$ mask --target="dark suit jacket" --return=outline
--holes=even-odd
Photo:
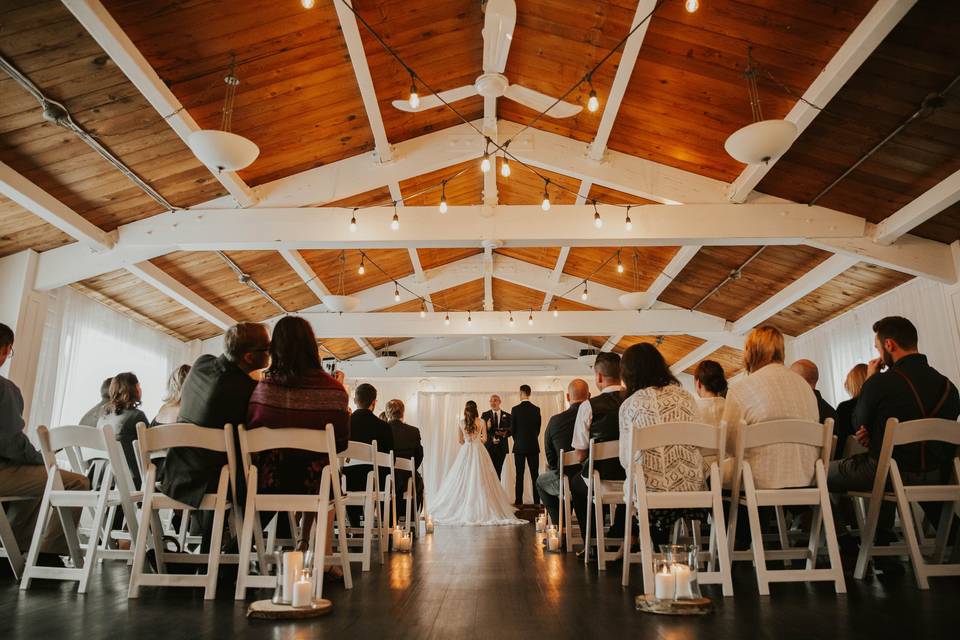
[[[203,355],[197,359],[183,384],[179,421],[222,430],[227,422],[235,428],[246,421],[249,400],[257,382],[224,356]],[[201,449],[181,447],[169,450],[164,466],[160,489],[168,496],[195,507],[199,505],[204,492],[215,491],[222,466],[227,462],[224,454]]]
[[[501,437],[499,443],[494,443],[493,424],[494,411],[490,410],[485,411],[481,416],[481,419],[488,424],[488,437],[485,446],[489,451],[497,451],[506,454],[508,447],[507,441],[511,434],[512,428],[510,414],[501,408],[498,426],[499,429],[506,431],[505,435]]]
[[[822,424],[827,418],[831,418],[834,420],[835,428],[835,434],[838,420],[838,413],[822,396],[818,390],[814,390],[818,405],[819,420]],[[838,448],[840,445],[838,442]]]
[[[350,441],[369,443],[377,440],[377,451],[388,453],[394,451],[393,433],[389,425],[367,409],[358,409],[351,414],[350,427]],[[367,475],[372,467],[368,465],[355,465],[344,468],[344,472],[347,479],[348,490],[361,490],[365,488]],[[380,473],[381,488],[389,471],[381,468]]]
[[[418,428],[399,421],[389,421],[389,425],[392,431],[395,458],[414,458],[415,468],[419,469],[423,463],[424,452],[421,440],[421,434]],[[398,496],[402,496],[410,476],[409,472],[402,470],[396,470],[396,492]],[[415,481],[417,490],[418,500],[422,505],[422,481],[421,474],[417,471]]]
[[[540,451],[539,442],[539,437],[542,421],[539,407],[533,404],[528,399],[513,407],[511,413],[512,435],[514,440],[513,453],[523,454],[536,453]]]
[[[572,443],[575,421],[581,402],[573,403],[567,410],[551,417],[547,426],[544,437],[545,453],[549,469],[557,470],[560,463],[560,451],[572,451]],[[567,471],[567,475],[574,475],[579,472],[579,468],[571,468]]]

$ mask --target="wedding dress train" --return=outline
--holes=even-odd
[[[484,427],[480,420],[471,432],[464,430],[462,422],[459,427],[464,439],[456,458],[430,505],[430,514],[434,522],[441,525],[502,525],[527,524],[526,520],[518,519],[506,493],[500,483],[489,455],[479,437]]]

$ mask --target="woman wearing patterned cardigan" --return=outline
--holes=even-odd
[[[346,449],[350,436],[348,402],[348,394],[341,383],[323,370],[315,336],[309,323],[303,318],[288,316],[278,321],[274,328],[270,347],[271,363],[253,392],[249,402],[247,427],[302,428],[322,430],[329,424],[333,424],[337,451]],[[291,449],[276,449],[257,454],[254,462],[258,467],[258,490],[267,493],[315,493],[319,491],[322,471],[329,462],[327,455]],[[306,549],[309,544],[314,515],[305,513],[297,548]],[[330,534],[327,545],[333,542]],[[332,531],[332,518],[328,524]]]

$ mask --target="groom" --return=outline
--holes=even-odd
[[[495,394],[490,397],[490,409],[482,414],[481,418],[486,425],[488,436],[485,446],[494,465],[498,479],[500,478],[502,469],[508,450],[507,438],[511,435],[511,415],[501,409],[501,398]]]
[[[523,496],[525,465],[529,468],[532,480],[534,484],[533,491],[534,505],[540,505],[539,496],[535,486],[536,480],[539,474],[539,461],[540,453],[539,438],[542,421],[539,407],[530,402],[531,389],[529,385],[523,384],[520,388],[521,403],[512,408],[511,414],[512,434],[514,440],[513,447],[516,469],[515,498],[515,506],[523,505]]]

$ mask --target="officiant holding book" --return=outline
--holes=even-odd
[[[481,416],[487,427],[488,438],[485,446],[492,460],[498,478],[501,477],[502,468],[508,452],[508,438],[511,434],[511,417],[509,413],[501,409],[501,398],[495,394],[490,397],[490,410],[484,412]]]

